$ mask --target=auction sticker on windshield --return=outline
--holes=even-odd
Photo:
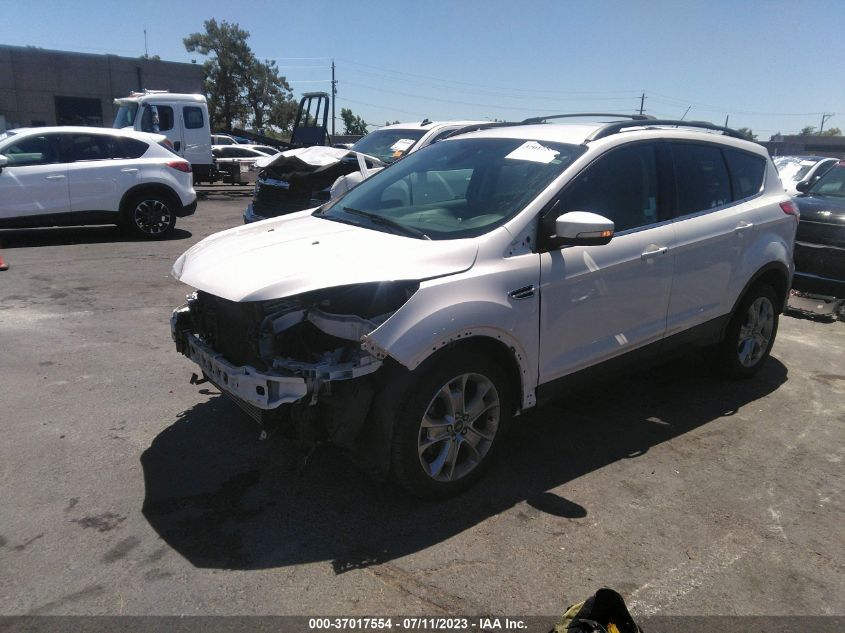
[[[404,151],[411,147],[416,141],[412,139],[398,139],[390,148],[391,150],[396,151]]]
[[[523,160],[546,164],[550,164],[560,152],[544,146],[536,141],[528,141],[511,152],[504,158],[515,160]]]

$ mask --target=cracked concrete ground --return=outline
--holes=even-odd
[[[238,223],[247,198],[217,193],[202,199],[195,217],[180,221],[175,239],[157,243],[130,241],[110,227],[0,232],[0,247],[11,268],[0,277],[0,614],[552,614],[607,584],[623,593],[636,615],[844,614],[845,527],[842,470],[845,453],[845,325],[784,317],[771,362],[756,380],[734,383],[714,379],[694,356],[623,380],[613,380],[520,418],[501,462],[473,491],[444,503],[420,503],[366,477],[331,449],[319,450],[303,474],[296,469],[298,454],[277,435],[260,442],[256,426],[214,390],[187,384],[195,366],[174,351],[167,326],[170,309],[182,302],[187,289],[167,276],[175,256],[206,235]]]

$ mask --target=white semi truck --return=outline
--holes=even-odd
[[[115,128],[130,128],[140,131],[159,133],[165,135],[172,143],[174,151],[191,163],[195,182],[210,180],[212,169],[211,135],[207,104],[205,96],[198,94],[181,94],[155,90],[146,90],[142,92],[132,92],[128,97],[116,99],[114,103],[118,107],[113,126]]]

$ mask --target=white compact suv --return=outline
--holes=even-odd
[[[325,206],[211,235],[175,261],[172,275],[198,290],[171,317],[176,348],[191,359],[211,381],[260,422],[284,424],[306,436],[336,442],[365,464],[425,498],[455,494],[477,478],[502,446],[517,414],[557,396],[562,388],[632,364],[635,368],[682,347],[704,346],[727,374],[739,377],[754,375],[770,354],[793,273],[793,244],[799,218],[765,149],[731,130],[706,123],[634,119],[586,124],[501,124],[455,136],[409,155]]]
[[[118,224],[145,238],[160,239],[172,232],[177,218],[194,214],[198,198],[193,188],[191,164],[166,146],[165,136],[133,131],[101,128],[61,126],[11,130],[0,136],[0,228],[63,226],[85,224]]]

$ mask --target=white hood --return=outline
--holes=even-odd
[[[337,164],[347,156],[357,156],[359,153],[344,149],[321,146],[313,146],[309,147],[287,150],[271,156],[260,158],[255,163],[257,167],[264,168],[273,165],[279,168],[298,174],[308,174],[322,171]],[[368,155],[360,154],[378,165],[385,165],[379,159]]]
[[[399,280],[421,280],[465,271],[473,265],[478,249],[474,240],[428,241],[367,229],[311,216],[309,210],[231,229],[209,236],[184,253],[174,264],[172,274],[177,279],[193,287],[232,301],[257,301],[286,297],[317,289],[360,283]]]

